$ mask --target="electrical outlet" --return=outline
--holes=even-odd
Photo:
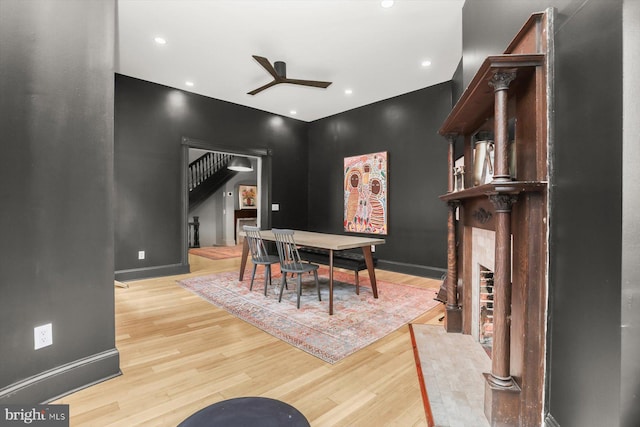
[[[52,345],[53,341],[52,336],[52,324],[51,323],[43,325],[34,328],[34,349],[37,350],[44,347]]]
[[[373,253],[374,251],[375,253],[376,247],[375,245],[371,245],[371,249]]]
[[[138,259],[140,260],[144,260],[145,258],[145,251],[138,251]]]

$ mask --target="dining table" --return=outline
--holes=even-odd
[[[375,266],[373,261],[372,246],[384,244],[385,240],[381,238],[367,237],[351,235],[333,234],[300,230],[294,230],[294,239],[296,244],[301,247],[307,247],[327,250],[329,257],[329,315],[333,315],[333,292],[334,280],[333,275],[334,252],[344,250],[361,248],[367,268],[371,284],[372,291],[374,298],[378,298],[377,284],[375,273]],[[249,253],[248,239],[244,239],[241,261],[239,276],[239,280],[243,280],[244,274]],[[275,236],[271,230],[261,230],[260,233],[263,240],[268,241],[276,241]]]

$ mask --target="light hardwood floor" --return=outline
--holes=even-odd
[[[71,426],[175,426],[194,412],[217,401],[244,396],[262,396],[285,401],[300,410],[314,426],[427,426],[408,325],[333,365],[327,363],[291,346],[203,300],[177,285],[177,279],[224,271],[238,271],[240,258],[214,261],[190,255],[191,274],[128,282],[129,288],[114,287],[116,306],[116,345],[120,353],[120,364],[123,375],[71,394],[54,403],[70,404]],[[441,281],[377,270],[378,279],[399,282],[415,286],[438,289]],[[440,304],[415,321],[422,323],[437,323],[444,310]]]

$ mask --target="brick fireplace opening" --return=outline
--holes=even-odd
[[[495,232],[493,231],[474,227],[472,230],[472,264],[473,268],[472,277],[472,294],[471,333],[475,340],[481,344],[490,356],[493,340],[493,275],[495,260]]]
[[[491,357],[491,353],[493,342],[493,301],[494,297],[493,288],[493,271],[480,264],[479,283],[479,341],[489,356]]]

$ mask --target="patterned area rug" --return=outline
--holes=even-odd
[[[378,280],[378,299],[373,298],[367,273],[361,275],[360,295],[356,295],[353,283],[353,273],[336,271],[334,275],[334,315],[328,315],[328,271],[325,267],[319,270],[322,301],[318,301],[312,274],[303,279],[301,309],[296,309],[296,298],[295,281],[288,280],[288,288],[284,292],[282,302],[278,304],[277,291],[281,278],[277,268],[274,274],[274,285],[269,287],[266,298],[264,294],[264,276],[257,273],[253,291],[249,291],[250,269],[246,273],[244,282],[238,281],[238,272],[222,273],[182,280],[177,283],[206,300],[278,338],[329,363],[335,363],[387,335],[414,319],[438,304],[434,299],[436,291]]]
[[[242,254],[242,244],[234,246],[217,246],[197,248],[190,248],[189,251],[190,254],[201,256],[210,259],[215,260],[232,258],[236,257],[240,257]]]

